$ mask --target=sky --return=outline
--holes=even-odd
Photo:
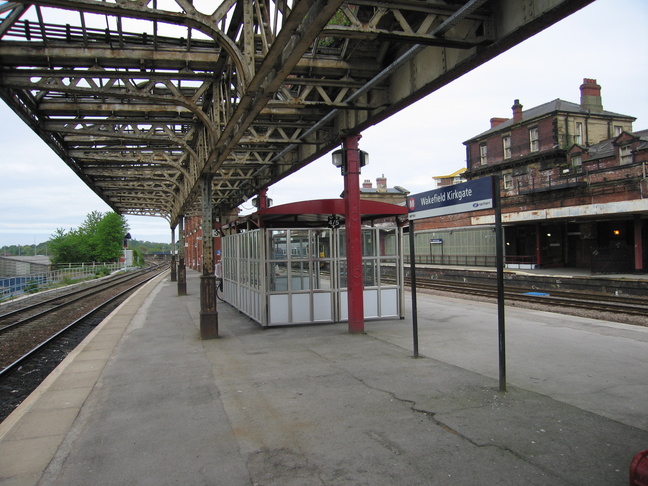
[[[377,177],[385,176],[389,187],[400,186],[415,194],[436,188],[432,177],[451,173],[466,166],[465,141],[490,128],[490,117],[511,118],[514,99],[519,99],[525,110],[558,98],[576,103],[580,102],[580,86],[585,78],[594,78],[601,86],[603,109],[636,117],[633,127],[635,131],[648,129],[648,28],[648,2],[644,0],[597,0],[580,11],[552,26],[363,133],[359,148],[369,153],[369,164],[362,168],[361,180],[370,179],[374,186]],[[0,102],[0,246],[16,244],[30,245],[48,240],[57,228],[79,228],[88,213],[95,211],[106,212],[112,210],[80,180],[4,103]],[[340,170],[331,165],[330,153],[269,188],[268,194],[275,205],[304,200],[339,197],[344,186]],[[171,242],[171,232],[168,222],[162,218],[127,215],[131,236],[140,241]],[[249,202],[241,207],[244,215],[254,210]]]

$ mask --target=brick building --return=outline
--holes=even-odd
[[[466,168],[462,168],[450,174],[441,176],[434,176],[433,179],[435,182],[437,188],[447,187],[448,186],[461,183],[466,181],[464,174],[466,172]]]
[[[202,216],[187,216],[184,220],[184,239],[185,261],[185,266],[197,271],[202,271],[202,253],[203,249],[202,244],[203,235],[202,226]],[[213,244],[214,255],[213,260],[215,264],[220,262],[221,256],[221,226],[237,218],[238,216],[238,210],[231,213],[213,218],[214,219],[213,226],[214,235]]]
[[[647,259],[646,253],[648,206],[648,189],[646,181],[646,165],[648,161],[648,131],[632,132],[633,117],[603,110],[600,86],[592,79],[585,79],[581,87],[581,103],[577,104],[558,99],[525,111],[518,99],[513,103],[511,119],[492,118],[490,129],[466,141],[467,169],[463,175],[469,180],[494,175],[501,176],[502,219],[505,226],[506,260],[509,267],[520,264],[537,267],[566,267],[589,268],[597,272],[612,272],[645,271]],[[455,245],[445,248],[445,254],[474,252],[486,254],[494,253],[492,230],[494,219],[492,212],[474,212],[433,218],[420,223],[417,227],[435,233],[435,238],[454,233]]]
[[[404,205],[409,191],[400,186],[388,187],[387,184],[387,180],[384,175],[376,178],[376,187],[374,188],[371,181],[367,179],[364,180],[361,188],[360,189],[360,195],[361,199],[379,201],[393,204]]]

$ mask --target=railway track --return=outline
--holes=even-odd
[[[648,325],[648,298],[620,296],[612,296],[599,294],[557,291],[538,291],[534,289],[505,289],[505,301],[513,301],[523,303],[539,304],[556,308],[583,309],[589,311],[645,317],[644,325]],[[497,289],[495,285],[473,285],[460,282],[435,280],[416,280],[417,289],[437,291],[465,295],[473,295],[493,299],[497,299]],[[410,279],[406,277],[406,286],[410,286]]]
[[[70,292],[66,295],[40,302],[33,306],[24,306],[32,309],[22,312],[14,311],[3,314],[0,318],[0,421],[4,419],[65,357],[98,324],[135,289],[161,273],[167,268],[156,267],[124,278],[113,280],[107,285],[101,285],[88,290]],[[11,320],[10,324],[4,323],[3,319]]]
[[[148,268],[143,270],[130,272],[113,277],[103,279],[99,282],[88,286],[87,285],[75,286],[73,288],[62,293],[57,293],[51,297],[39,296],[39,298],[26,300],[27,304],[20,305],[16,308],[15,303],[13,309],[0,314],[0,334],[11,329],[25,324],[31,321],[45,316],[75,302],[78,302],[91,296],[98,294],[121,284],[137,280],[142,275],[150,271]]]

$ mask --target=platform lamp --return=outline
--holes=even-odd
[[[347,163],[346,154],[346,150],[342,149],[332,151],[332,164],[336,167],[341,169],[341,174],[344,176],[346,173]],[[368,164],[369,160],[369,155],[366,151],[358,150],[360,167],[363,167]]]

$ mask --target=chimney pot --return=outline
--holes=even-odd
[[[522,121],[522,111],[523,105],[520,104],[519,99],[515,99],[512,107],[513,115],[513,119],[515,123]]]
[[[380,177],[376,178],[377,189],[380,191],[385,191],[387,187],[387,180],[383,173],[382,177]]]
[[[583,83],[580,87],[581,93],[581,109],[593,112],[602,112],[603,110],[601,92],[601,86],[597,84],[596,79],[584,78]]]

